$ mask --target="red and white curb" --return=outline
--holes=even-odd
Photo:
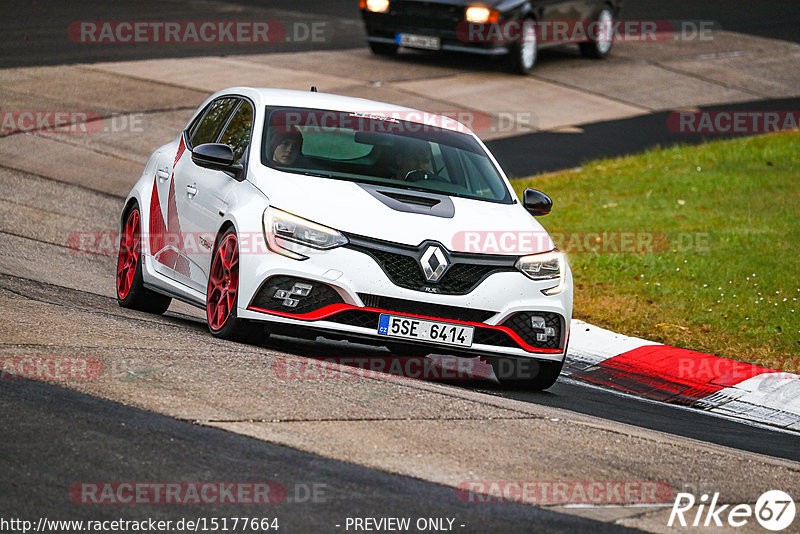
[[[571,378],[658,401],[686,406],[722,415],[800,432],[800,375],[786,373],[698,352],[673,347],[619,334],[573,319],[571,324],[570,343],[563,374]]]

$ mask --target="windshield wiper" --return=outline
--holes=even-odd
[[[336,177],[332,175],[316,172],[304,171],[300,171],[301,174],[308,176],[319,177],[331,179],[336,179]]]

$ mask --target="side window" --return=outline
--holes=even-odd
[[[195,147],[202,144],[215,142],[225,124],[230,113],[238,101],[237,98],[226,97],[216,100],[210,104],[205,114],[191,134],[190,143],[191,147]]]
[[[229,145],[233,149],[234,157],[234,163],[240,163],[250,143],[253,123],[253,109],[250,103],[246,100],[242,100],[241,104],[228,124],[219,141],[221,143]]]

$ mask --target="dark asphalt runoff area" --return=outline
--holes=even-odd
[[[672,111],[664,111],[625,119],[580,125],[581,133],[547,131],[488,141],[486,144],[510,178],[523,178],[542,173],[577,167],[586,162],[602,158],[610,158],[638,153],[656,147],[666,147],[683,144],[691,145],[742,136],[738,134],[712,133],[688,133],[672,131],[668,126],[668,118]],[[697,107],[701,111],[755,112],[796,111],[800,108],[800,98],[785,98]]]
[[[0,507],[3,517],[110,520],[171,519],[245,516],[279,518],[281,532],[345,532],[341,526],[347,517],[455,517],[463,532],[625,532],[629,529],[517,504],[473,505],[459,501],[453,488],[350,464],[128,407],[52,385],[22,380],[0,380]],[[210,2],[149,0],[104,2],[81,0],[22,1],[4,0],[0,2],[0,68],[152,58],[350,48],[364,46],[356,0],[293,0]],[[490,383],[456,384],[481,392],[569,410],[686,437],[792,460],[800,459],[796,435],[769,430],[663,404],[654,403],[562,380],[546,393],[513,392]],[[324,43],[280,43],[265,49],[235,45],[175,45],[105,46],[70,42],[66,29],[76,20],[280,20],[286,22],[329,21],[332,33]],[[656,145],[701,142],[704,138],[669,134],[664,113],[650,116],[582,126],[583,134],[538,133],[489,143],[510,172],[519,176],[578,165],[588,158],[626,154]],[[67,495],[71,484],[94,480],[151,482],[176,481],[278,481],[290,490],[286,503],[265,506],[105,506],[73,504]],[[764,2],[628,0],[623,18],[716,20],[722,29],[796,41],[800,38],[800,1],[784,0]],[[797,99],[741,104],[742,109],[798,109]],[[305,353],[305,342],[282,341],[277,344],[289,353]],[[302,498],[314,484],[323,489],[316,502]],[[203,326],[187,321],[187,329]]]
[[[524,505],[510,503],[480,504],[460,501],[454,488],[358,466],[216,429],[196,425],[83,394],[54,385],[25,380],[0,380],[0,409],[4,439],[0,440],[0,505],[4,517],[85,520],[168,520],[233,517],[278,518],[282,533],[344,532],[342,526],[348,517],[455,517],[458,532],[555,532],[629,532],[633,530]],[[570,410],[646,428],[798,461],[797,434],[776,432],[685,409],[629,397],[562,379],[546,393],[514,392],[487,381],[453,384],[489,394]],[[74,503],[69,492],[74,484],[97,481],[114,482],[162,483],[168,481],[197,482],[276,482],[286,488],[285,502],[262,505],[98,505]],[[308,342],[279,338],[270,347],[301,355],[307,350],[320,356],[320,344],[334,355],[342,343],[320,343],[313,349]],[[187,328],[202,328],[200,324],[187,321]]]
[[[640,531],[515,503],[473,503],[460,501],[454,488],[388,473],[330,459],[216,429],[196,425],[89,396],[56,386],[24,380],[0,380],[0,407],[3,435],[0,445],[0,514],[4,519],[17,518],[37,522],[40,517],[55,520],[129,521],[228,518],[238,517],[279,519],[279,533],[296,534],[345,532],[346,518],[368,517],[452,518],[454,532],[482,534],[488,532],[518,533],[543,532],[571,534],[577,532],[620,533]],[[180,482],[277,482],[287,489],[282,503],[205,505],[189,504],[80,504],[80,498],[69,496],[72,485],[99,481],[149,483]]]

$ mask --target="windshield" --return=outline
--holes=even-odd
[[[264,141],[262,148],[262,162],[266,165],[283,171],[401,188],[511,204],[512,199],[498,171],[482,147],[471,135],[382,115],[299,108],[273,108],[267,107]]]

